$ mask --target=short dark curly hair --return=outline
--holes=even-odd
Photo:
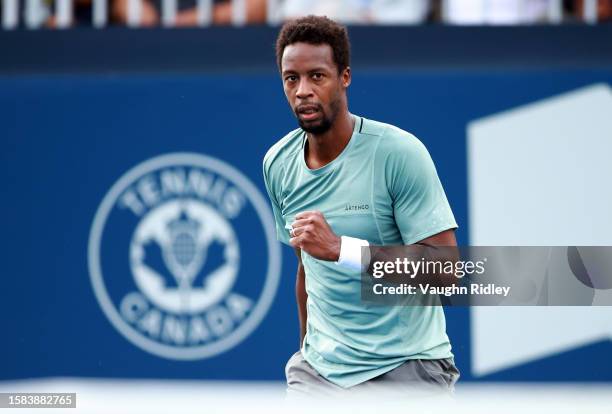
[[[328,44],[332,48],[334,61],[340,73],[349,66],[350,58],[350,44],[348,34],[346,27],[324,16],[318,16],[311,15],[304,17],[286,22],[282,27],[279,33],[276,43],[276,55],[278,68],[282,71],[281,62],[284,49],[289,45],[300,42],[308,43],[313,45]]]

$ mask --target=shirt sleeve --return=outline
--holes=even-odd
[[[275,184],[265,160],[264,162],[263,171],[264,181],[267,193],[271,203],[275,224],[277,239],[283,243],[289,245],[289,230],[285,226],[285,221],[282,215],[281,211],[280,203],[276,195],[281,193],[277,190],[278,184]]]
[[[398,137],[393,151],[389,151],[387,166],[387,183],[392,200],[394,217],[404,244],[413,244],[426,238],[446,230],[458,227],[431,157],[424,145],[414,136],[409,135]]]

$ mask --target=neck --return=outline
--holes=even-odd
[[[323,134],[315,135],[307,132],[307,141],[305,151],[305,160],[308,167],[312,169],[320,168],[326,165],[335,159],[344,149],[350,140],[353,132],[355,122],[347,109],[337,116],[334,123],[330,129]]]

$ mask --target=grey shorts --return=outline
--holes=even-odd
[[[287,392],[289,396],[304,395],[322,395],[333,396],[353,391],[358,392],[394,392],[418,394],[424,393],[428,394],[437,393],[453,394],[454,386],[460,374],[452,358],[428,360],[420,359],[408,360],[396,368],[386,373],[348,389],[343,388],[329,381],[320,375],[303,357],[299,350],[288,361],[285,368],[287,383]]]

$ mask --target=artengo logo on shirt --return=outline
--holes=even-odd
[[[354,211],[369,210],[370,207],[369,204],[346,204],[344,211]]]
[[[280,251],[275,239],[273,219],[267,203],[257,188],[239,171],[218,159],[193,153],[179,153],[160,156],[141,163],[123,175],[106,194],[94,218],[89,240],[89,271],[95,294],[104,312],[115,328],[133,344],[150,353],[170,359],[197,359],[211,357],[234,347],[254,331],[267,312],[276,292],[280,271]]]

